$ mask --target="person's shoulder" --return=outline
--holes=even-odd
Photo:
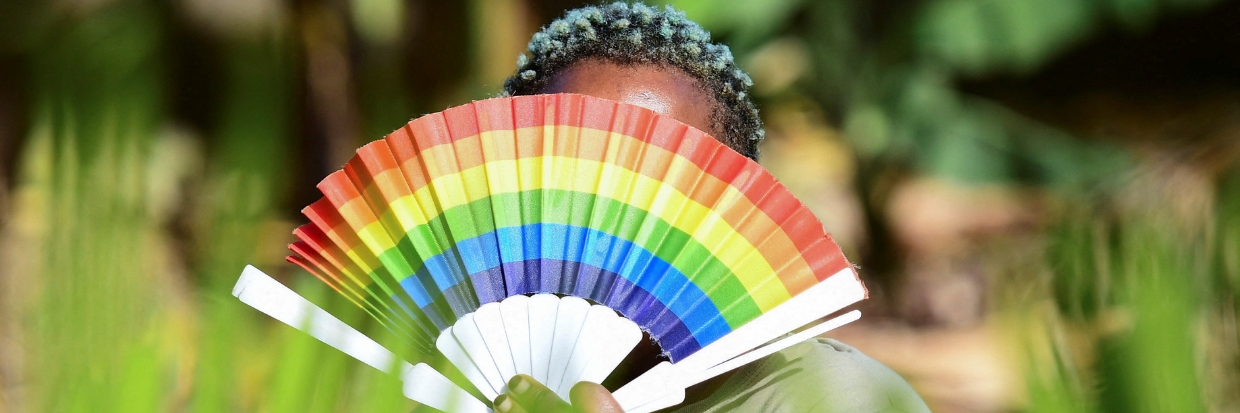
[[[706,412],[762,413],[909,412],[929,412],[928,407],[906,381],[891,369],[854,348],[837,340],[821,338],[798,344],[741,368],[707,401],[689,406],[681,411]]]
[[[928,408],[922,399],[900,375],[885,365],[871,358],[855,348],[837,340],[826,338],[817,338],[794,346],[775,354],[762,369],[764,374],[771,374],[785,377],[781,382],[791,394],[814,395],[817,400],[811,405],[800,406],[804,412],[929,412]]]

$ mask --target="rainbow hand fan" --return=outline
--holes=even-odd
[[[824,318],[865,297],[866,292],[849,263],[815,217],[764,169],[702,132],[644,108],[581,95],[561,94],[489,99],[420,117],[389,136],[360,148],[356,156],[318,186],[325,196],[302,211],[311,222],[297,229],[290,260],[323,280],[420,352],[449,359],[477,391],[468,392],[425,364],[397,366],[409,398],[448,412],[488,412],[488,400],[499,394],[512,374],[530,374],[563,396],[576,381],[603,381],[647,333],[668,359],[614,392],[628,412],[648,412],[680,403],[687,387],[860,317],[856,310],[822,322]],[[233,292],[246,303],[308,333],[377,368],[388,369],[396,356],[252,267],[248,267]]]

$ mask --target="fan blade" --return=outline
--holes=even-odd
[[[699,373],[773,340],[779,336],[837,311],[865,298],[865,291],[851,268],[846,268],[737,329],[732,333],[720,339],[668,368],[650,370],[619,389],[613,394],[627,410],[652,402],[670,390],[678,389],[683,392],[684,387],[680,383]]]
[[[453,383],[445,376],[424,363],[410,365],[406,363],[401,377],[404,382],[402,391],[405,396],[420,403],[447,413],[493,413],[489,407]]]
[[[246,304],[290,326],[307,333],[324,343],[343,352],[360,361],[382,371],[390,372],[396,359],[395,355],[374,341],[320,308],[253,266],[246,266],[233,289],[232,294]]]
[[[609,376],[640,341],[643,335],[639,326],[630,320],[623,317],[616,316],[610,322],[609,326],[604,329],[608,332],[614,332],[602,342],[602,347],[580,375],[577,381],[587,381],[595,383],[601,383]]]
[[[573,385],[581,381],[590,381],[599,384],[615,368],[640,340],[642,335],[639,327],[634,323],[617,315],[612,309],[599,305],[593,305],[589,310],[582,332],[560,385],[555,392],[565,397]]]
[[[686,382],[688,387],[702,382],[792,346],[818,336],[859,319],[861,315],[860,311],[854,310],[847,313],[815,325],[802,331],[762,347],[753,350],[742,355],[710,368]]]
[[[734,332],[676,364],[678,373],[700,371],[721,363],[770,341],[787,332],[808,324],[865,298],[865,291],[851,267],[846,268],[752,321],[738,328]]]
[[[395,355],[376,342],[320,308],[253,266],[246,266],[231,293],[244,303],[292,327],[296,328],[362,362],[382,371],[390,372],[393,366],[399,367],[405,396],[415,401],[450,413],[478,413],[489,412],[488,407],[435,370],[423,363],[414,365],[398,359]]]
[[[560,300],[556,296],[549,294],[539,294],[531,297],[529,311],[529,332],[533,371],[531,376],[541,383],[546,383],[549,376],[548,371],[550,364],[553,336],[555,332],[556,315]]]
[[[498,396],[499,392],[491,386],[479,368],[470,358],[464,348],[454,335],[454,326],[450,326],[444,330],[436,340],[436,348],[455,366],[460,370],[467,380],[471,382],[487,399],[493,399]]]
[[[860,318],[861,313],[857,309],[837,317],[819,323],[790,336],[758,348],[706,370],[682,382],[685,388],[695,385],[779,351],[791,346],[805,341],[856,320]],[[664,397],[632,409],[629,413],[643,413],[657,411],[680,403],[683,399],[683,390],[677,392],[673,392]]]
[[[603,340],[609,339],[612,333],[604,330],[611,325],[611,318],[617,317],[614,311],[604,306],[590,306],[587,310],[581,330],[574,346],[569,352],[566,365],[560,381],[552,389],[567,401],[568,390],[577,382],[588,363],[597,356]]]
[[[650,413],[658,410],[664,407],[677,405],[683,402],[685,398],[685,392],[683,388],[677,391],[664,396],[649,403],[630,410],[626,410],[626,413]]]
[[[452,335],[461,346],[473,364],[478,368],[486,382],[497,393],[492,395],[488,394],[491,399],[506,391],[506,379],[502,377],[478,327],[475,321],[476,313],[469,313],[459,318],[452,331]],[[484,387],[479,383],[474,382],[476,386]]]
[[[494,302],[481,306],[473,315],[473,319],[490,355],[499,374],[499,379],[503,381],[501,391],[507,392],[506,382],[517,374],[501,313],[500,303]]]
[[[565,373],[574,349],[577,345],[583,329],[590,306],[588,302],[580,298],[568,296],[562,298],[558,308],[550,362],[548,370],[548,381],[543,383],[550,389],[558,389],[562,383]],[[566,399],[567,393],[560,396]]]
[[[638,409],[645,406],[657,402],[663,403],[664,399],[679,397],[673,404],[679,403],[684,398],[684,388],[676,386],[675,377],[675,365],[665,360],[636,378],[613,393],[613,397],[622,407],[625,412],[648,412]]]
[[[516,373],[531,375],[533,372],[530,345],[530,331],[529,314],[530,298],[523,295],[516,295],[503,300],[500,304],[500,311]]]

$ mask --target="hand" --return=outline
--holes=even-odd
[[[551,390],[528,375],[516,375],[508,384],[508,392],[497,397],[494,404],[496,413],[623,413],[622,408],[607,389],[598,384],[587,382],[580,382],[573,386],[570,392],[571,405],[561,399]]]

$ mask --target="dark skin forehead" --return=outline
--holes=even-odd
[[[723,136],[721,132],[712,127],[712,114],[716,104],[714,97],[706,93],[700,81],[681,70],[670,66],[643,63],[621,64],[598,58],[590,58],[575,63],[556,73],[544,89],[542,93],[575,93],[598,97],[643,107],[672,118],[706,132],[715,137]]]

